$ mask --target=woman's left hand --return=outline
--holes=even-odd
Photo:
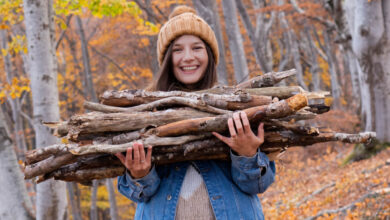
[[[231,138],[223,136],[216,132],[212,132],[216,137],[225,143],[241,156],[251,157],[255,155],[259,147],[264,141],[264,130],[263,128],[264,124],[260,123],[258,130],[258,135],[256,136],[251,129],[249,121],[245,112],[243,111],[239,112],[233,113],[233,119],[231,118],[228,119],[228,126]]]

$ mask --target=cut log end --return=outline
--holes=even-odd
[[[304,94],[298,94],[296,95],[291,97],[286,100],[291,110],[296,111],[297,111],[308,105],[308,99],[306,95]]]

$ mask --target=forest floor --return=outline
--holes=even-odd
[[[369,159],[343,165],[343,161],[353,149],[354,145],[339,143],[324,143],[302,148],[289,148],[276,163],[277,171],[275,181],[265,193],[259,196],[261,201],[266,219],[311,219],[322,212],[329,213],[316,219],[390,219],[390,147]],[[326,125],[336,131],[347,132],[358,132],[356,117],[349,115],[343,111],[325,113],[315,121],[320,124]],[[338,211],[333,214],[331,210]]]
[[[348,209],[344,212],[340,211],[335,213],[322,216],[316,219],[383,219],[390,220],[390,147],[371,158],[343,165],[343,161],[353,149],[354,145],[332,142],[305,147],[289,148],[276,163],[277,170],[275,182],[270,186],[264,194],[259,195],[263,208],[265,219],[309,219],[323,211],[340,209],[354,205],[352,209]],[[357,116],[344,111],[331,111],[317,117],[315,121],[309,123],[320,127],[328,127],[337,132],[358,133],[360,129]],[[116,191],[119,219],[133,219],[136,205]],[[103,184],[98,192],[99,219],[109,219],[109,211],[108,194]],[[88,216],[90,204],[89,187],[81,187],[84,196],[82,203],[83,216]],[[387,194],[379,191],[387,189]]]

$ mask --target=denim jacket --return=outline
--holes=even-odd
[[[264,219],[260,202],[257,194],[262,193],[274,182],[275,168],[275,163],[269,160],[267,156],[259,151],[252,157],[238,156],[230,152],[231,161],[219,161],[215,160],[193,161],[192,163],[202,176],[206,186],[214,214],[217,220],[224,219]],[[175,219],[176,207],[179,197],[181,186],[188,167],[191,163],[189,162],[182,162],[166,165],[154,166],[148,175],[139,179],[134,179],[127,173],[118,177],[118,190],[125,196],[133,201],[138,203],[134,220],[167,219],[171,220]]]

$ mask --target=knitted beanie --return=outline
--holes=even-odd
[[[199,37],[209,45],[212,50],[215,59],[215,63],[218,64],[219,58],[219,52],[218,45],[215,34],[211,28],[201,17],[197,16],[195,10],[187,6],[177,6],[170,15],[168,21],[164,24],[160,30],[158,37],[157,44],[157,53],[159,65],[161,66],[167,49],[172,41],[179,37],[183,35],[194,35]]]

